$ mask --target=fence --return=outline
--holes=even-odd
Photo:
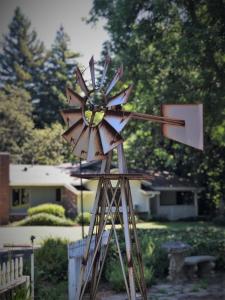
[[[69,300],[75,300],[77,299],[76,295],[78,286],[80,273],[82,262],[82,260],[86,244],[86,239],[71,243],[68,246],[68,258],[69,262],[68,267],[68,278]],[[90,268],[93,255],[95,246],[95,236],[93,236],[90,247],[90,254],[88,259],[86,271],[84,275],[85,279],[87,276]],[[101,247],[106,248],[107,242],[108,244],[109,235],[109,231],[105,231],[103,234],[101,243]],[[102,253],[104,252],[104,248],[101,252]],[[91,278],[91,272],[90,274],[89,278],[90,276]]]
[[[9,251],[5,250],[1,250],[0,253],[0,299],[4,299],[4,294],[9,291],[20,285],[25,284],[29,290],[29,286],[30,278],[29,276],[24,276],[23,273],[23,256],[22,254],[18,254],[10,253]]]

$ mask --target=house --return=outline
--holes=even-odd
[[[160,219],[176,220],[194,217],[198,217],[198,196],[202,189],[202,188],[186,179],[178,177],[165,171],[163,172],[155,172],[149,172],[153,178],[151,181],[146,181],[134,180],[130,181],[131,191],[135,213],[146,218],[150,218],[154,217]],[[95,193],[97,189],[97,180],[85,180],[85,182],[80,183],[80,185],[75,188],[82,190],[84,211],[91,211],[94,201]],[[75,166],[68,164],[60,166],[66,169],[71,175],[76,177],[80,172],[85,173],[100,173],[101,162],[94,162],[83,163],[81,166]],[[143,173],[143,170],[131,170],[130,168],[129,173]],[[80,201],[81,199],[79,196],[77,205],[79,213],[81,210],[81,205]],[[111,172],[118,172],[115,165],[111,164]],[[113,184],[116,185],[115,181]]]
[[[0,224],[7,224],[9,220],[13,220],[20,219],[27,215],[27,208],[44,203],[55,203],[63,205],[66,209],[67,213],[75,216],[77,213],[77,199],[79,195],[79,191],[74,186],[76,183],[76,179],[72,177],[61,169],[54,166],[32,165],[18,165],[10,164],[10,157],[8,153],[0,153]]]
[[[82,163],[81,167],[80,165],[65,164],[58,166],[30,165],[18,165],[10,164],[10,156],[6,153],[0,153],[0,224],[6,224],[11,220],[19,219],[27,215],[27,208],[44,203],[57,203],[64,206],[68,216],[74,216],[81,212],[83,205],[83,211],[91,212],[95,198],[97,187],[97,181],[77,178],[79,173],[100,173],[101,161]],[[149,181],[134,180],[130,181],[131,191],[135,213],[140,216],[150,218],[152,217],[165,218],[172,220],[194,217],[198,216],[198,194],[202,189],[196,185],[185,179],[179,178],[167,172],[151,172],[153,179]],[[118,172],[115,165],[111,164],[111,172]],[[129,170],[129,172],[139,172],[143,173],[143,170]],[[116,181],[111,183],[115,185]]]

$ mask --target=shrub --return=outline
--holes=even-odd
[[[72,220],[55,216],[51,214],[45,213],[41,213],[30,216],[29,216],[22,220],[14,223],[13,225],[18,226],[27,226],[31,225],[31,226],[35,225],[52,226],[70,226],[74,225],[74,222]]]
[[[49,238],[45,240],[40,248],[35,250],[35,299],[40,300],[44,299],[47,300],[56,299],[61,300],[68,299],[67,292],[68,283],[67,280],[68,261],[67,256],[67,240]]]
[[[157,279],[164,279],[168,273],[169,261],[167,253],[161,247],[164,242],[172,240],[187,242],[192,248],[188,255],[212,255],[217,257],[216,265],[216,269],[225,271],[225,259],[224,255],[225,245],[225,233],[223,229],[212,227],[196,226],[196,228],[190,227],[186,227],[186,229],[138,229],[138,233],[141,249],[144,267],[145,281],[146,279],[147,286],[151,286]],[[118,252],[114,241],[111,241],[109,249],[109,253],[107,257],[107,264],[105,265],[104,274],[106,280],[110,283],[112,287],[118,290],[125,290],[121,268],[118,262]],[[118,230],[118,232],[122,254],[125,256],[125,246],[123,234],[121,230]]]
[[[216,225],[221,226],[225,226],[225,216],[221,215],[219,216],[218,216],[213,219],[213,223]]]
[[[88,212],[84,212],[83,215],[83,224],[85,225],[89,225],[90,223],[91,218],[91,214]],[[77,217],[76,221],[77,221],[78,224],[82,225],[82,214],[80,213]]]
[[[42,204],[28,209],[28,215],[31,216],[42,213],[45,213],[53,215],[61,218],[65,217],[65,209],[60,205],[56,204],[46,203],[47,204]]]

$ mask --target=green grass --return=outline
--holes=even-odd
[[[139,223],[137,224],[137,228],[144,229],[179,229],[196,228],[196,227],[200,228],[204,227],[205,228],[209,227],[211,228],[215,228],[215,225],[213,224],[214,223],[201,221],[197,222],[180,222],[176,221],[178,222],[149,222]]]

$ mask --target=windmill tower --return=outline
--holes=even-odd
[[[62,116],[68,127],[63,136],[72,146],[75,155],[88,161],[102,160],[100,174],[80,174],[80,178],[97,179],[98,183],[87,240],[80,272],[80,279],[76,298],[80,300],[84,299],[84,295],[88,291],[90,299],[95,300],[111,237],[114,236],[127,294],[129,300],[137,300],[137,291],[139,291],[142,299],[147,300],[147,297],[141,251],[137,235],[135,220],[129,180],[152,179],[148,175],[128,173],[123,146],[123,139],[120,133],[131,119],[161,123],[164,136],[199,149],[203,150],[202,109],[202,104],[184,105],[162,105],[162,116],[158,116],[126,111],[121,107],[127,102],[132,89],[132,85],[115,95],[111,96],[111,92],[123,74],[123,67],[118,69],[108,86],[104,88],[106,74],[111,60],[107,55],[99,86],[97,86],[95,78],[95,64],[92,56],[89,64],[92,86],[92,90],[87,86],[82,74],[77,66],[76,73],[77,81],[84,95],[83,97],[67,87],[67,96],[70,108],[62,111]],[[117,151],[119,174],[110,174],[110,168],[113,150]],[[115,224],[116,218],[121,225],[126,251],[125,255],[121,252],[120,241]],[[110,221],[110,229],[106,249],[102,251],[101,244],[106,226]],[[94,253],[88,264],[91,243],[95,235],[95,242]]]

